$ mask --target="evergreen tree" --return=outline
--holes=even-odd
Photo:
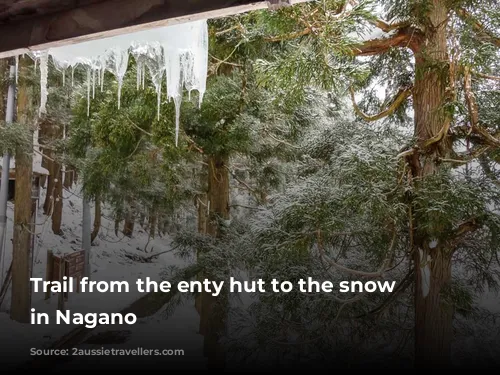
[[[266,83],[275,88],[280,88],[285,100],[301,100],[304,87],[315,86],[341,93],[350,91],[354,109],[360,121],[373,122],[378,120],[397,121],[403,125],[413,123],[413,139],[394,154],[406,163],[398,176],[401,183],[407,185],[404,203],[407,209],[406,226],[408,254],[415,268],[415,357],[418,367],[449,366],[454,308],[452,301],[452,267],[458,254],[470,247],[470,238],[497,240],[498,217],[490,210],[483,209],[494,197],[489,193],[481,194],[474,190],[479,186],[487,192],[492,181],[482,183],[461,177],[463,165],[473,165],[480,155],[485,166],[498,155],[498,125],[488,108],[496,94],[485,90],[488,81],[495,81],[498,70],[498,12],[494,3],[462,1],[404,1],[384,2],[316,1],[271,13],[263,12],[246,19],[245,27],[238,29],[242,37],[277,43],[282,50],[275,57],[261,62],[260,69]],[[387,95],[382,102],[370,93],[378,82],[384,83]],[[497,251],[482,240],[481,252]],[[484,96],[485,107],[478,106],[477,92]],[[465,141],[468,146],[464,152],[458,150]],[[361,94],[364,100],[356,102],[356,94]],[[365,114],[376,107],[380,113]]]

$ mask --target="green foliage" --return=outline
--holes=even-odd
[[[207,91],[200,109],[198,109],[197,104],[191,102],[185,103],[182,114],[183,129],[207,155],[219,155],[228,156],[235,152],[244,152],[249,144],[249,129],[241,125],[238,120],[245,107],[243,92],[243,77],[234,74],[230,76],[224,75],[212,77],[207,83]]]
[[[2,154],[8,153],[15,156],[17,152],[25,153],[30,151],[32,149],[33,139],[33,125],[15,123],[5,124],[5,122],[0,122],[0,153]]]
[[[118,88],[116,83],[106,85],[102,93],[98,87],[90,104],[90,114],[87,118],[87,98],[84,94],[74,109],[69,150],[72,152],[72,157],[80,161],[79,165],[83,173],[84,191],[89,196],[108,200],[119,211],[125,201],[134,201],[144,212],[170,212],[189,195],[189,186],[181,184],[186,172],[180,161],[189,161],[189,152],[184,148],[176,148],[174,144],[174,104],[162,105],[158,120],[157,113],[157,96],[153,87],[137,90],[135,77],[132,79],[135,68],[135,61],[130,61],[129,71],[121,89],[121,108],[118,109]],[[105,77],[109,82],[113,82],[113,77]]]

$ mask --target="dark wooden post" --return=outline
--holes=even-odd
[[[54,258],[52,250],[48,250],[47,253],[46,275],[46,281],[52,281],[53,279],[54,265]],[[47,300],[51,298],[51,294],[52,294],[50,290],[48,290],[45,295],[45,300]]]
[[[62,282],[63,280],[63,276],[64,276],[66,272],[65,271],[66,266],[64,256],[61,256],[60,260],[59,261],[59,281]],[[62,311],[63,313],[65,310],[65,293],[61,292],[58,296],[58,310]]]

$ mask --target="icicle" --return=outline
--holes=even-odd
[[[40,79],[41,95],[40,108],[39,110],[40,114],[46,113],[46,106],[48,94],[47,82],[48,76],[48,51],[43,51],[40,60]]]
[[[178,142],[180,125],[180,109],[182,100],[182,96],[178,96],[174,98],[173,97],[175,108],[175,144],[176,148],[178,146]]]
[[[95,99],[95,93],[96,77],[96,68],[92,68],[92,98]]]
[[[120,109],[121,105],[121,97],[122,85],[123,83],[121,79],[119,79],[118,82],[118,94],[117,92],[118,97],[117,108]]]
[[[104,79],[105,73],[105,67],[102,68],[100,83],[101,85],[101,92],[103,92]]]
[[[145,68],[143,65],[142,70],[141,76],[142,82],[142,90],[144,90],[145,86],[145,79],[146,71],[145,73]]]
[[[142,80],[141,77],[141,73],[142,71],[141,66],[138,62],[137,64],[136,71],[136,88],[138,92],[140,85],[140,84]]]
[[[168,42],[163,44],[166,68],[167,90],[167,96],[174,99],[176,110],[176,145],[178,144],[178,140],[180,112],[180,106],[182,99],[182,93],[184,88],[189,91],[194,90],[199,91],[200,105],[206,88],[206,82],[208,62],[208,30],[206,20],[170,26],[166,32]]]
[[[125,34],[58,47],[49,49],[49,53],[55,61],[60,62],[60,66],[72,67],[72,86],[73,80],[74,67],[79,64],[92,68],[93,72],[87,71],[88,99],[88,111],[90,115],[90,73],[94,76],[91,96],[95,98],[95,85],[97,81],[103,90],[105,72],[107,70],[114,75],[118,83],[118,108],[121,108],[121,97],[123,81],[128,66],[129,54],[133,54],[137,64],[137,87],[145,88],[146,82],[146,64],[152,81],[155,86],[158,99],[157,117],[160,112],[163,77],[164,73],[167,82],[166,97],[168,101],[174,100],[176,108],[176,145],[178,141],[180,112],[184,89],[187,90],[191,101],[191,90],[198,90],[199,106],[201,105],[206,87],[206,82],[208,63],[208,28],[206,19],[187,23],[145,30],[130,34]],[[100,74],[96,82],[95,74]]]
[[[62,75],[63,87],[65,87],[65,81],[66,73],[66,69],[63,69],[62,71]]]
[[[160,116],[161,98],[161,83],[157,88],[157,117],[158,121],[160,120]]]
[[[108,70],[114,74],[117,80],[118,84],[118,109],[120,109],[121,103],[121,94],[123,82],[123,79],[127,69],[129,57],[129,53],[128,49],[122,48],[118,46],[109,51],[110,62],[108,66]]]
[[[147,66],[151,80],[155,88],[157,96],[157,116],[158,120],[160,119],[161,97],[162,91],[162,87],[164,72],[164,56],[161,47],[158,43],[157,45],[150,46],[147,52],[148,58],[143,66],[142,78],[146,76],[146,66]]]
[[[37,61],[38,61],[36,57],[34,59],[34,71],[36,75],[37,67]]]
[[[87,116],[91,115],[90,114],[90,99],[91,81],[91,72],[90,68],[87,68]]]
[[[19,68],[19,57],[17,54],[15,57],[15,79],[16,85],[18,84]]]
[[[74,85],[74,74],[75,66],[72,66],[71,77],[71,87],[75,86]]]

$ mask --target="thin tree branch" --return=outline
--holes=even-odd
[[[399,107],[412,93],[412,89],[406,89],[401,91],[389,107],[383,111],[378,114],[370,116],[363,113],[357,104],[356,104],[354,91],[352,87],[350,87],[351,100],[355,111],[358,115],[366,121],[371,122],[375,121],[393,114]]]
[[[385,32],[388,32],[399,29],[409,26],[409,24],[407,21],[390,24],[382,20],[376,20],[371,22],[373,24],[378,28]]]
[[[413,52],[417,52],[419,50],[420,42],[420,32],[413,28],[408,27],[399,29],[397,33],[388,38],[383,38],[368,40],[359,45],[354,48],[353,52],[355,56],[368,56],[380,54],[385,52],[391,48],[397,47],[404,48],[410,48]]]
[[[382,277],[385,271],[386,271],[386,267],[387,261],[383,262],[383,263],[379,271],[375,272],[367,272],[356,270],[350,269],[341,265],[337,263],[332,259],[326,255],[322,242],[321,236],[321,232],[318,228],[317,233],[317,243],[321,258],[327,262],[331,266],[335,268],[340,271],[358,276],[365,277],[378,278]],[[393,242],[390,247],[394,246]]]
[[[473,75],[480,77],[485,79],[494,80],[500,81],[500,76],[496,76],[488,75],[483,73],[477,72],[472,72]]]
[[[476,100],[471,87],[471,73],[469,67],[465,67],[464,74],[464,86],[465,96],[468,108],[471,123],[471,127],[473,131],[478,126],[479,120],[478,109]]]
[[[480,228],[480,220],[474,217],[466,221],[459,225],[457,229],[455,230],[451,236],[450,246],[453,252],[457,247],[465,238],[468,234],[475,231]]]
[[[268,37],[264,39],[267,42],[277,42],[293,40],[294,39],[311,34],[311,29],[307,28],[304,29],[304,30],[297,32],[272,37]]]
[[[462,8],[456,10],[457,15],[465,22],[471,25],[473,29],[478,35],[482,39],[500,48],[500,37],[496,36],[490,31],[486,29],[486,27],[471,14]]]

